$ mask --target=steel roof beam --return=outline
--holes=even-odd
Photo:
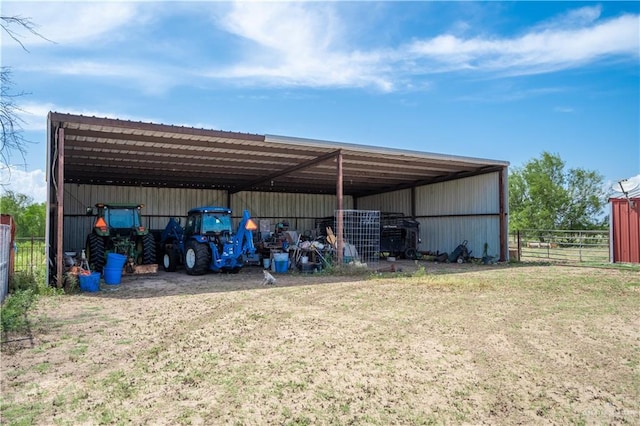
[[[270,181],[277,178],[314,165],[328,160],[334,158],[341,153],[341,149],[333,151],[317,157],[316,158],[296,165],[257,179],[244,185],[241,185],[230,193],[237,193],[264,182]]]

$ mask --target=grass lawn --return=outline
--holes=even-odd
[[[99,292],[43,298],[31,316],[31,334],[7,336],[14,341],[2,344],[1,363],[2,396],[0,402],[2,424],[287,424],[528,424],[640,424],[640,270],[528,264],[508,265],[439,265],[423,262],[424,270],[408,262],[401,274],[327,276],[317,275],[280,275],[276,286],[261,286],[262,270],[246,268],[240,274],[191,277],[182,272],[123,278],[123,284]]]

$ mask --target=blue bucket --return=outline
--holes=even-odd
[[[79,283],[81,291],[92,292],[96,292],[100,290],[100,284],[99,286],[100,278],[100,273],[94,272],[88,275],[79,275]]]
[[[103,271],[105,284],[112,285],[117,285],[121,283],[122,267],[119,268],[105,267]]]
[[[122,269],[124,266],[127,260],[127,256],[121,254],[113,253],[108,253],[107,257],[107,261],[105,267],[108,268],[118,268]]]
[[[275,263],[275,272],[280,273],[286,273],[288,270],[288,260],[275,260],[274,265]]]

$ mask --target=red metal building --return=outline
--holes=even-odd
[[[612,262],[617,263],[640,263],[640,197],[621,197],[610,199],[611,209],[610,224],[611,258]]]

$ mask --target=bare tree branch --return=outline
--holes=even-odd
[[[17,32],[16,27],[24,29],[42,39],[52,42],[37,31],[37,25],[32,22],[31,19],[19,16],[0,16],[0,27],[27,52],[29,51],[21,40],[22,36]]]
[[[23,135],[22,125],[24,121],[19,115],[20,112],[25,112],[15,102],[16,98],[24,95],[24,92],[12,93],[11,90],[13,83],[10,78],[11,70],[9,67],[1,67],[0,72],[0,124],[1,128],[0,155],[0,161],[7,166],[11,164],[11,156],[12,152],[17,152],[26,164],[26,145],[28,142]]]
[[[3,65],[0,69],[0,129],[1,133],[0,148],[0,162],[10,170],[12,153],[18,153],[22,159],[22,165],[26,167],[26,156],[27,152],[26,145],[31,142],[24,138],[22,125],[24,121],[19,114],[26,112],[18,106],[16,100],[26,94],[22,92],[14,92],[11,76],[11,68]],[[37,26],[33,23],[31,19],[19,16],[0,16],[0,26],[4,32],[21,46],[27,53],[28,50],[22,41],[22,36],[18,30],[22,29],[44,40],[50,41],[36,30]]]

